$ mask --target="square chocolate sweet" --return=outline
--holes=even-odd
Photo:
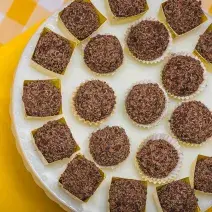
[[[205,193],[212,193],[212,157],[202,156],[204,155],[199,155],[196,162],[194,176],[194,189],[200,191],[204,192]]]
[[[75,47],[75,43],[61,36],[46,28],[45,27],[41,34],[36,46],[33,54],[32,57],[33,66],[37,69],[42,71],[43,70],[47,71],[46,70],[59,74],[64,74],[67,67],[70,61],[73,52]]]
[[[23,90],[23,94],[22,99],[24,104],[25,112],[27,117],[45,117],[54,116],[58,115],[62,113],[62,98],[60,84],[60,80],[56,79],[52,79],[54,80],[26,80],[24,81]]]
[[[33,131],[32,132],[35,144],[40,154],[41,153],[43,157],[47,163],[51,163],[66,158],[70,158],[74,153],[80,149],[72,135],[71,131],[67,124],[66,123],[64,118],[61,118],[61,119],[48,122],[41,127]]]
[[[71,195],[84,202],[88,201],[90,197],[91,197],[102,182],[104,179],[104,173],[92,162],[88,160],[83,156],[81,155],[77,155],[68,165],[66,169],[59,179],[59,183],[62,187],[64,189],[71,194]]]
[[[129,179],[119,178],[113,177],[112,179],[110,188],[109,193],[109,201],[108,199],[109,204],[110,212],[120,212],[118,211],[127,212],[135,212],[139,211],[140,212],[144,212],[146,207],[147,191],[147,185],[146,183],[139,180]]]
[[[69,37],[73,37],[78,43],[83,40],[85,39],[95,32],[106,20],[106,19],[95,7],[90,0],[74,0],[74,1],[60,12],[58,22],[59,26]]]

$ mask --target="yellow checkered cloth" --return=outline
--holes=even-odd
[[[16,36],[18,35],[31,26],[36,23],[46,18],[51,15],[54,11],[58,9],[66,2],[71,0],[0,0],[0,46],[6,43]],[[212,15],[212,0],[202,0],[202,4],[205,11]]]
[[[67,0],[0,0],[0,46],[6,43],[21,33],[34,24],[46,18],[51,15],[54,11],[60,8]]]

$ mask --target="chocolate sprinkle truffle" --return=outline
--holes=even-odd
[[[170,212],[174,212],[172,211],[179,212],[195,212],[198,206],[197,199],[195,196],[194,191],[189,184],[183,181],[184,180],[179,180],[166,185],[165,185],[158,190],[157,192],[159,200],[161,206],[163,211]]]
[[[105,166],[114,166],[124,161],[128,156],[130,152],[130,145],[128,137],[124,129],[117,126],[112,126],[114,127],[107,127],[105,128],[92,133],[90,140],[89,146],[90,152],[93,158],[98,165]]]
[[[106,74],[111,73],[115,71],[122,65],[124,56],[122,47],[117,37],[110,35],[97,35],[90,40],[86,46],[84,52],[84,60],[86,64],[92,71],[97,73],[100,74]]]
[[[212,114],[210,110],[202,103],[198,101],[192,101],[188,102],[183,103],[175,109],[171,117],[170,122],[170,127],[173,134],[181,141],[186,143],[195,144],[200,144],[204,142],[212,136]]]
[[[147,4],[146,0],[108,0],[109,5],[112,12],[115,17],[119,17],[122,18],[134,16],[142,13],[145,12],[145,8]]]
[[[126,42],[130,52],[131,52],[133,56],[137,58],[138,60],[147,61],[153,61],[161,57],[164,53],[169,45],[170,39],[169,33],[164,24],[158,21],[146,20],[139,22],[138,24],[131,27],[127,36]]]
[[[91,123],[97,123],[109,117],[112,113],[115,107],[116,101],[116,97],[114,92],[112,88],[108,86],[109,85],[105,82],[98,80],[92,80],[86,82],[79,87],[74,96],[73,99],[74,108],[78,116],[84,120]]]
[[[199,60],[197,60],[189,56],[185,56],[179,55],[180,56],[175,56],[171,58],[165,66],[162,72],[162,81],[163,85],[167,91],[168,92],[173,95],[179,97],[184,97],[189,96],[193,94],[197,91],[204,80],[204,70]]]
[[[146,207],[147,191],[147,189],[145,185],[143,185],[142,181],[138,180],[119,178],[117,178],[113,177],[112,180],[109,192],[109,201],[108,199],[109,204],[110,212],[144,212]]]
[[[61,94],[60,89],[55,86],[51,80],[36,80],[34,81],[24,82],[23,93],[22,99],[24,103],[25,111],[27,116],[39,117],[43,117],[59,115],[61,111],[62,102],[62,98]]]
[[[66,169],[59,179],[59,182],[63,188],[69,192],[71,194],[76,197],[80,200],[85,202],[89,200],[89,199],[94,193],[104,179],[104,173],[92,162],[80,155],[77,155],[68,165]]]
[[[212,63],[212,31],[208,32],[206,32],[202,35],[201,35],[197,44],[196,49],[201,56],[210,63]]]
[[[197,0],[166,0],[168,1],[164,3],[163,9],[166,19],[171,28],[179,35],[183,34],[195,28],[201,24],[202,22],[202,16],[204,15],[203,11],[201,7],[201,1]]]
[[[162,115],[165,109],[166,105],[166,99],[165,95],[163,91],[159,86],[158,84],[154,83],[148,83],[146,84],[138,84],[134,86],[133,87],[130,91],[126,98],[125,103],[126,111],[128,115],[136,124],[143,125],[148,125],[152,124],[158,120]]]
[[[206,157],[208,158],[201,159],[197,161],[195,169],[194,180],[194,189],[208,193],[212,193],[212,157]]]
[[[158,140],[150,140],[139,149],[136,156],[136,160],[138,164],[139,169],[145,174],[150,177],[157,178],[164,178],[166,177],[174,170],[178,163],[179,159],[178,153],[174,146],[165,140],[160,139]]]
[[[60,13],[60,17],[65,26],[70,32],[73,36],[74,36],[79,40],[84,40],[100,27],[100,21],[97,13],[92,3],[86,2],[82,0],[76,0],[73,2]]]
[[[44,68],[50,71],[60,74],[64,73],[65,69],[66,69],[71,57],[73,50],[69,41],[65,38],[51,31],[45,31],[45,28],[39,39],[32,57],[32,61],[33,61]]]
[[[50,163],[67,158],[68,158],[74,154],[79,148],[75,141],[69,128],[66,123],[61,122],[60,120],[55,120],[57,121],[50,121],[48,122],[40,128],[34,131],[33,135],[36,146],[48,163]]]

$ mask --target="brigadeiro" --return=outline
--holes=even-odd
[[[39,66],[34,66],[39,70],[41,66],[43,68],[58,74],[64,74],[65,71],[69,62],[74,49],[74,45],[72,45],[70,41],[63,37],[45,28],[41,35],[39,39],[32,57],[32,61]]]
[[[90,152],[94,160],[98,165],[106,167],[113,166],[117,165],[125,160],[128,156],[130,152],[130,143],[127,135],[124,129],[120,127],[116,126],[109,127],[109,126],[92,133],[92,134],[89,141],[89,146]]]
[[[88,160],[83,156],[81,155],[77,155],[68,165],[66,169],[61,176],[59,180],[59,183],[62,187],[64,189],[71,194],[71,195],[84,202],[87,202],[92,195],[93,195],[104,179],[104,173],[92,162]]]
[[[85,39],[88,37],[95,31],[100,27],[100,22],[99,17],[95,8],[92,3],[83,1],[84,0],[75,0],[68,6],[59,14],[61,20],[70,33],[80,41]]]
[[[210,110],[202,103],[198,101],[191,101],[187,102],[184,102],[179,106],[175,109],[171,116],[170,121],[170,127],[172,132],[177,139],[187,144],[194,145],[199,145],[211,138],[212,134],[212,114]]]
[[[185,98],[189,98],[203,90],[204,86],[205,76],[205,71],[204,66],[202,66],[200,61],[193,57],[184,55],[174,55],[171,58],[164,67],[162,73],[162,82],[164,87],[168,93],[172,96],[176,98],[182,99]]]
[[[98,35],[90,39],[84,50],[84,60],[86,64],[89,68],[92,71],[98,74],[109,74],[114,72],[122,65],[124,57],[122,47],[119,41],[116,36],[110,35]]]
[[[212,31],[207,31],[202,35],[201,35],[199,39],[197,44],[196,49],[201,56],[210,63],[212,63]]]
[[[182,212],[180,211],[187,212],[193,212],[197,211],[198,205],[198,201],[193,190],[188,182],[186,182],[182,179],[177,181],[161,186],[163,187],[157,188],[157,194],[162,211],[171,212],[175,211],[178,212]]]
[[[163,116],[166,110],[167,99],[166,95],[162,89],[161,89],[157,83],[140,83],[135,85],[134,85],[128,94],[125,101],[125,105],[126,111],[131,120],[138,126],[147,127],[151,126],[157,123],[158,123]]]
[[[194,179],[194,189],[197,190],[207,193],[212,193],[212,157],[205,157],[197,160],[195,168]]]
[[[47,163],[51,163],[66,158],[70,158],[73,154],[74,153],[79,150],[79,147],[76,142],[72,135],[72,134],[69,128],[63,119],[59,119],[61,120],[50,121],[45,124],[40,128],[35,130],[32,132],[36,147],[42,155]]]
[[[163,5],[163,9],[166,19],[166,20],[170,26],[174,31],[176,34],[181,35],[195,28],[201,24],[202,22],[202,16],[204,15],[203,11],[201,7],[201,1],[197,0],[167,0]]]
[[[155,135],[155,139],[151,137],[144,141],[139,148],[139,149],[136,154],[136,162],[139,169],[143,177],[151,182],[155,183],[159,183],[159,179],[160,180],[164,179],[164,182],[169,181],[171,180],[167,178],[170,174],[171,173],[175,171],[174,176],[175,178],[178,174],[177,171],[179,171],[180,170],[175,170],[178,164],[183,159],[179,158],[181,157],[178,145],[172,138],[170,143],[168,140],[165,136],[158,136],[158,139]],[[177,146],[178,148],[177,150],[175,146]],[[172,176],[173,178],[173,173]]]
[[[75,112],[79,119],[81,119],[87,123],[92,124],[98,124],[100,123],[109,117],[113,112],[115,107],[116,101],[116,97],[114,92],[112,88],[105,82],[98,80],[92,80],[84,83],[79,86],[73,97],[73,108]]]
[[[113,177],[111,183],[109,191],[109,201],[108,199],[109,204],[109,208],[110,212],[120,212],[118,211],[125,212],[144,212],[146,208],[147,192],[147,188],[146,183],[139,180],[130,179],[120,178]]]
[[[134,57],[140,61],[147,62],[158,62],[163,59],[169,48],[169,46],[171,42],[171,40],[169,32],[163,23],[153,20],[143,20],[129,28],[126,39],[127,46],[129,50],[129,51],[132,55]]]
[[[55,83],[60,83],[60,81],[58,80],[42,80],[26,81],[28,80],[24,81],[24,82],[22,99],[24,104],[25,110],[27,116],[36,117],[42,117],[53,116],[61,114],[62,103],[62,99],[61,92],[60,88],[53,83],[57,82]]]
[[[124,18],[133,16],[138,15],[144,12],[145,12],[147,3],[146,0],[108,0],[109,5],[112,12],[115,17],[117,17]]]

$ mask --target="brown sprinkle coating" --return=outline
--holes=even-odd
[[[108,0],[109,4],[111,10],[114,15],[114,16],[119,17],[129,17],[137,15],[143,13],[145,11],[145,7],[147,4],[146,0]]]
[[[136,25],[131,27],[130,31],[127,37],[127,45],[129,49],[129,50],[137,59],[145,61],[151,61],[155,60],[159,58],[163,55],[166,50],[168,46],[170,37],[169,38],[169,33],[165,26],[161,23],[158,21],[143,20],[145,21],[142,21]]]
[[[59,179],[59,183],[63,186],[63,188],[79,199],[85,202],[86,201],[92,196],[103,180],[104,179],[104,175],[102,171],[92,162],[80,155],[77,155],[68,165],[66,169]]]
[[[164,178],[168,176],[174,169],[177,166],[179,159],[178,153],[176,149],[169,143],[165,140],[164,140],[158,139],[160,140],[150,140],[137,152],[136,159],[140,169],[144,172],[147,176],[155,178]]]
[[[93,71],[100,74],[105,74],[114,72],[117,69],[122,65],[124,56],[122,47],[117,37],[110,35],[97,35],[90,40],[86,46],[84,52],[84,60],[88,67]]]
[[[200,55],[204,58],[210,63],[212,63],[212,31],[208,32],[206,32],[202,35],[200,37],[197,44],[196,49]]]
[[[165,185],[157,191],[159,199],[160,204],[164,212],[195,212],[198,206],[197,199],[195,196],[194,191],[189,184],[181,180],[179,180],[166,185]]]
[[[147,189],[142,183],[140,180],[136,180],[120,178],[112,178],[112,180],[109,192],[109,198],[108,203],[109,201],[110,212],[144,212],[146,207],[146,202],[147,196],[146,198],[147,193]]]
[[[46,31],[48,32],[43,32],[40,37],[36,46],[33,56],[32,55],[32,60],[44,68],[56,73],[61,74],[64,72],[67,66],[70,61],[71,55],[74,49],[70,46],[70,42],[66,39],[59,35],[51,31]]]
[[[56,121],[50,121],[48,122],[40,128],[36,130],[33,136],[37,147],[49,164],[50,163],[66,158],[69,158],[76,151],[78,147],[67,124],[63,123],[62,123],[58,120]]]
[[[23,93],[22,100],[23,100],[26,113],[27,116],[42,117],[52,116],[60,114],[62,102],[62,98],[61,93],[59,88],[55,87],[51,81],[52,80],[37,80],[29,82],[23,86]]]
[[[115,94],[112,88],[108,86],[109,85],[105,82],[98,80],[91,80],[81,85],[78,89],[73,99],[73,101],[74,107],[78,115],[86,121],[93,122],[98,122],[105,119],[111,115],[114,109],[116,103],[116,99]]]
[[[200,144],[204,142],[212,136],[212,114],[206,106],[202,103],[198,101],[192,101],[188,102],[183,103],[175,109],[171,117],[170,122],[170,126],[171,130],[176,137],[180,140],[187,143]]]
[[[92,134],[89,145],[90,152],[95,161],[98,165],[105,166],[114,166],[124,161],[128,156],[130,152],[130,145],[128,137],[124,129],[117,126],[112,126],[114,127],[107,127],[103,129],[97,131],[93,133]]]
[[[208,157],[208,158],[198,160],[196,164],[195,170],[194,181],[194,189],[205,192],[210,193],[212,193],[212,157]]]
[[[60,17],[62,21],[65,25],[66,27],[71,33],[73,35],[79,40],[84,40],[100,27],[100,23],[98,15],[92,3],[86,2],[82,0],[76,0],[73,2],[61,12]]]
[[[146,84],[138,84],[134,86],[133,87],[129,93],[126,99],[125,103],[126,111],[130,118],[135,122],[139,124],[146,125],[148,125],[154,123],[159,118],[160,118],[165,109],[166,101],[166,99],[164,93],[160,87],[155,83],[150,83]]]
[[[183,34],[195,28],[201,24],[202,20],[201,18],[203,14],[204,14],[202,9],[201,8],[201,1],[197,0],[168,0],[165,4],[163,8],[164,13],[166,17],[168,23],[173,30],[179,35]]]
[[[165,66],[162,72],[162,81],[164,86],[167,91],[173,95],[181,97],[183,97],[191,95],[197,91],[204,80],[204,70],[201,65],[200,61],[197,60],[189,56],[176,56],[171,58]]]

